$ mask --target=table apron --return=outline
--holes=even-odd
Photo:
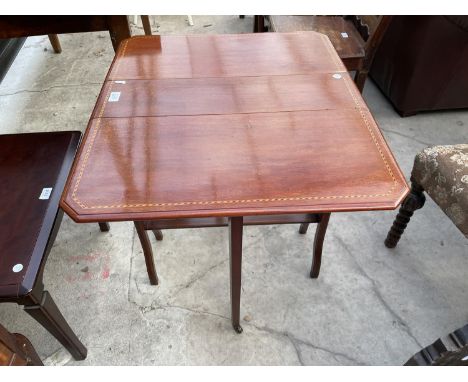
[[[144,221],[144,226],[146,230],[159,230],[168,229],[191,228],[220,227],[229,225],[229,217],[209,217],[207,218],[187,218],[165,219],[152,220]],[[320,214],[285,214],[281,215],[272,215],[244,216],[243,225],[260,225],[289,224],[314,223],[320,222]]]

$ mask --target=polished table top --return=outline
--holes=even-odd
[[[80,139],[80,132],[63,131],[59,132],[16,134],[0,135],[0,202],[0,298],[23,298],[34,286],[47,257],[47,249],[53,229],[56,224],[59,201]]]
[[[284,213],[307,213],[391,209],[397,208],[409,190],[402,174],[365,103],[327,37],[313,32],[227,35],[155,36],[130,38],[121,44],[97,102],[60,204],[74,220],[80,222],[219,216],[239,216]]]

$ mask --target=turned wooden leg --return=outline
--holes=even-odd
[[[325,213],[320,215],[320,219],[317,227],[314,239],[313,250],[313,256],[311,269],[310,274],[310,278],[318,278],[320,270],[322,254],[323,244],[328,224],[330,217],[330,213]]]
[[[143,251],[145,259],[148,276],[152,285],[158,285],[158,278],[154,261],[152,249],[151,245],[150,240],[144,226],[144,223],[140,221],[135,221],[134,223],[137,233],[138,234]]]
[[[141,17],[143,28],[146,36],[147,35],[152,35],[151,27],[149,17],[148,15],[141,15]]]
[[[163,234],[161,230],[152,230],[153,233],[157,241],[162,241],[163,239]]]
[[[264,16],[262,15],[255,15],[254,18],[254,29],[253,31],[254,33],[265,32]]]
[[[105,222],[101,222],[103,223],[99,223],[99,227],[101,232],[108,232],[110,230],[110,226],[109,223]]]
[[[360,71],[356,71],[354,79],[354,81],[356,85],[360,92],[361,93],[362,93],[364,88],[365,82],[368,76],[368,71],[366,70],[362,70]]]
[[[309,223],[302,223],[300,224],[299,233],[302,234],[306,234],[309,226]]]
[[[82,360],[86,358],[87,354],[87,349],[80,341],[70,327],[64,318],[50,295],[47,291],[42,291],[42,293],[36,292],[32,292],[30,296],[28,296],[24,304],[25,305],[24,310],[38,322],[56,338],[71,354],[76,360]]]
[[[241,275],[242,253],[243,218],[244,217],[233,217],[229,219],[229,238],[230,260],[230,280],[231,302],[231,319],[234,330],[238,333],[242,333],[243,329],[240,325],[240,309],[241,287]]]
[[[410,194],[406,197],[402,204],[390,230],[385,241],[385,246],[389,248],[394,248],[397,244],[415,210],[422,208],[425,202],[425,197],[423,192],[423,188],[412,179],[411,180],[412,182]]]
[[[55,53],[61,53],[62,51],[61,45],[57,34],[49,34],[48,37],[51,44]]]

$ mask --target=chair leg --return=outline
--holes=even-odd
[[[326,232],[330,217],[330,213],[325,213],[320,215],[320,220],[317,226],[315,235],[314,239],[313,250],[313,256],[311,269],[310,274],[310,278],[318,278],[320,270],[322,254],[323,244]]]
[[[158,285],[159,282],[154,262],[153,253],[149,237],[146,231],[144,226],[144,222],[138,221],[134,221],[134,223],[143,251],[145,259],[148,276],[152,285]]]
[[[403,202],[391,228],[388,233],[387,237],[385,241],[385,246],[389,248],[394,248],[397,244],[415,210],[422,208],[425,202],[425,197],[423,188],[412,179],[411,178],[412,183],[410,193]]]
[[[243,329],[240,325],[240,309],[241,287],[241,276],[242,254],[243,219],[243,217],[233,217],[229,219],[229,241],[230,263],[230,281],[231,303],[231,319],[234,330],[238,333],[242,333]]]
[[[299,233],[302,234],[306,234],[309,226],[309,223],[302,223],[300,224]]]
[[[82,360],[86,358],[87,354],[87,349],[80,341],[70,327],[64,318],[50,295],[47,291],[42,291],[42,293],[36,293],[32,292],[25,304],[24,310],[38,322],[56,338],[71,354],[76,360]]]
[[[147,35],[152,35],[151,27],[148,15],[141,15],[141,17],[143,28],[146,36]]]
[[[360,93],[362,93],[364,88],[365,82],[368,76],[368,71],[366,70],[362,70],[360,71],[356,71],[354,79],[354,81]]]
[[[153,230],[153,233],[157,241],[162,241],[163,239],[163,234],[161,230]]]
[[[110,226],[109,223],[105,222],[101,222],[103,223],[99,223],[99,227],[101,232],[108,232],[110,230]]]
[[[264,16],[262,15],[255,15],[254,18],[254,27],[253,31],[254,33],[265,32]]]
[[[57,34],[49,34],[48,37],[51,44],[55,53],[61,53],[62,51],[61,45]]]

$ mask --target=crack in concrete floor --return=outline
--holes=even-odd
[[[177,296],[181,292],[189,288],[207,275],[213,270],[224,264],[229,261],[229,257],[218,262],[204,270],[195,275],[192,279],[185,283],[181,285],[172,293],[170,297],[173,298]],[[247,245],[243,247],[243,254],[247,250],[255,245],[260,241],[264,240],[262,235],[260,235]],[[133,257],[133,251],[135,240],[135,228],[134,230],[133,236],[132,253],[132,263],[130,268],[129,285],[130,285],[132,271]],[[143,293],[139,286],[138,280],[133,279],[138,292]],[[129,286],[128,301],[132,302],[130,294],[130,288]],[[141,254],[143,257],[142,249]]]
[[[305,365],[302,353],[298,345],[299,344],[330,354],[339,363],[342,361],[337,357],[341,357],[357,365],[364,365],[366,364],[346,354],[316,345],[304,339],[296,337],[287,331],[279,331],[267,326],[258,326],[250,322],[243,322],[242,325],[247,325],[261,331],[278,336],[286,337],[292,343],[297,355],[298,361],[301,365]],[[170,304],[159,304],[155,300],[148,306],[143,306],[131,299],[129,288],[128,301],[132,304],[137,307],[139,312],[147,324],[151,323],[144,315],[148,313],[157,310],[174,309],[178,309],[197,314],[201,314],[223,319],[230,322],[230,317],[208,311],[204,311],[180,305]],[[334,235],[337,240],[340,244],[351,256],[355,265],[361,274],[372,283],[372,288],[375,294],[386,310],[390,312],[392,316],[396,318],[405,332],[414,340],[419,347],[423,347],[411,332],[409,327],[404,321],[388,304],[384,299],[377,287],[375,282],[362,268],[356,260],[343,240],[339,237]],[[179,288],[169,297],[169,301],[182,291],[188,288],[206,276],[212,271],[230,259],[225,259],[207,268]],[[264,235],[258,235],[258,239],[243,248],[244,251],[264,239]],[[133,235],[132,255],[135,239],[135,229]],[[137,290],[140,291],[137,281],[134,279]],[[286,319],[286,314],[284,314],[283,321]],[[132,269],[129,270],[131,275]]]
[[[434,144],[435,143],[431,143],[415,138],[417,137],[407,135],[402,133],[380,127],[380,130],[390,134],[394,134],[408,139],[425,145],[430,146]]]
[[[363,276],[371,282],[374,293],[377,298],[388,312],[395,318],[396,318],[399,325],[418,346],[418,347],[422,348],[423,346],[418,340],[412,332],[409,326],[401,316],[396,313],[396,312],[389,304],[385,299],[378,288],[375,280],[368,275],[356,259],[348,247],[347,243],[339,236],[333,233],[333,237],[340,245],[350,256],[352,258],[353,262],[360,273]]]
[[[205,277],[207,275],[213,270],[224,264],[229,261],[229,259],[225,259],[221,261],[217,263],[216,263],[197,275],[191,280],[190,280],[182,286],[177,289],[176,289],[174,293],[171,293],[171,298],[174,298],[184,290],[188,289],[198,281]]]
[[[279,331],[267,326],[258,326],[250,322],[243,322],[241,326],[249,326],[259,331],[265,332],[272,335],[287,338],[292,344],[297,354],[298,361],[301,365],[305,365],[301,351],[297,345],[298,343],[305,346],[331,354],[338,363],[341,361],[335,357],[341,357],[357,365],[364,365],[366,364],[346,354],[313,344],[309,341],[299,338],[286,331]],[[201,315],[205,315],[223,319],[230,323],[231,319],[230,317],[207,311],[203,311],[178,305],[164,305],[147,307],[147,308],[138,306],[138,304],[131,302],[137,307],[143,318],[149,325],[152,322],[145,317],[147,313],[158,310],[177,309]],[[239,335],[245,335],[244,333]]]
[[[14,95],[26,93],[41,93],[49,91],[53,89],[69,88],[73,88],[89,86],[101,86],[103,85],[102,81],[101,83],[88,82],[90,83],[72,84],[54,85],[44,89],[24,89],[16,91],[12,93],[8,93],[0,94],[0,97],[12,96]]]
[[[305,363],[302,356],[302,353],[299,348],[297,344],[293,339],[288,336],[287,338],[289,339],[294,348],[295,349],[298,360],[301,366],[305,366]]]
[[[336,357],[341,357],[357,365],[365,365],[364,363],[343,353],[332,350],[321,346],[315,345],[304,339],[296,337],[287,331],[279,331],[267,326],[258,326],[250,322],[243,322],[242,325],[249,326],[261,331],[277,336],[285,337],[290,341],[297,354],[298,361],[301,365],[305,365],[302,353],[298,345],[299,344],[330,354],[338,363],[342,362]],[[128,301],[136,307],[148,326],[152,322],[145,317],[147,313],[158,310],[174,309],[178,309],[192,313],[211,316],[216,318],[226,320],[230,322],[231,318],[226,316],[208,311],[204,311],[180,305],[170,304],[159,304],[155,300],[148,306],[143,306],[131,299],[129,288]],[[181,287],[169,298],[174,297],[182,291],[188,288],[206,276],[212,271],[230,259],[225,259],[210,267],[190,280]],[[259,235],[258,239],[243,248],[244,250],[258,243],[258,241],[263,240],[264,235]],[[139,290],[138,283],[135,279],[137,290]],[[135,230],[132,238],[135,239]],[[132,252],[133,254],[133,245]],[[131,268],[130,275],[132,270]]]

